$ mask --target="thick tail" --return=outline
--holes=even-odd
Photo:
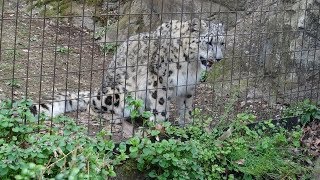
[[[90,99],[90,92],[88,91],[80,91],[82,92],[68,93],[70,92],[64,93],[58,93],[60,94],[54,96],[54,98],[50,98],[50,100],[46,99],[44,103],[37,104],[33,104],[30,108],[31,112],[35,115],[37,115],[41,113],[43,113],[51,117],[54,117],[61,114],[66,113],[64,112],[81,111],[86,110],[88,104]]]

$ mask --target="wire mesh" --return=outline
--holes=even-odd
[[[0,42],[0,98],[8,97],[13,100],[25,97],[32,99],[38,107],[50,106],[51,117],[56,106],[52,105],[58,100],[64,102],[64,106],[76,101],[78,107],[67,113],[79,123],[88,126],[88,134],[94,134],[110,123],[110,130],[122,138],[129,130],[121,124],[115,123],[117,118],[122,121],[122,116],[129,116],[124,108],[120,109],[115,105],[118,94],[114,90],[109,96],[113,97],[112,108],[109,113],[99,114],[106,101],[100,101],[99,110],[92,100],[102,98],[106,86],[111,87],[112,81],[116,82],[118,77],[112,73],[121,71],[129,77],[124,79],[121,87],[126,94],[130,93],[134,98],[144,93],[145,97],[140,97],[144,102],[144,108],[156,114],[171,114],[167,121],[177,121],[180,112],[189,113],[185,108],[187,99],[183,99],[184,103],[175,106],[171,98],[179,94],[173,95],[166,93],[157,95],[157,101],[163,96],[165,108],[158,112],[160,106],[157,102],[154,107],[150,107],[151,93],[163,91],[163,87],[157,86],[153,89],[148,89],[151,77],[155,75],[150,66],[161,65],[152,53],[162,54],[162,49],[167,48],[166,57],[175,57],[177,68],[174,73],[183,72],[178,67],[187,62],[184,56],[189,57],[191,53],[185,49],[190,48],[194,42],[190,42],[192,38],[191,31],[185,34],[182,29],[172,29],[169,36],[162,32],[156,37],[151,36],[162,23],[168,22],[182,24],[187,21],[191,23],[193,18],[224,24],[224,59],[214,64],[212,69],[207,71],[205,80],[192,84],[177,83],[174,89],[196,87],[193,92],[194,98],[192,108],[200,109],[203,117],[212,118],[214,122],[231,119],[239,112],[252,112],[260,119],[279,118],[283,109],[287,106],[307,98],[319,101],[320,68],[319,29],[320,4],[315,0],[294,0],[290,1],[274,0],[243,1],[201,0],[132,0],[70,1],[56,0],[45,3],[38,0],[1,0]],[[189,46],[175,49],[170,44],[168,48],[162,44],[167,38],[171,44],[177,40],[189,41]],[[141,64],[141,51],[129,55],[133,43],[137,44],[135,48],[139,50],[145,48],[146,59]],[[126,53],[124,66],[116,66],[122,59],[118,59],[117,53]],[[126,92],[129,84],[139,84],[144,88]],[[191,77],[199,78],[198,73],[184,77],[176,76],[176,83]],[[158,41],[157,53],[149,48]],[[147,74],[143,80],[137,70],[143,71]],[[90,107],[86,110],[81,103],[81,98]],[[122,95],[119,102],[126,106],[126,100]],[[184,71],[189,74],[192,68],[188,66]],[[136,68],[137,72],[129,73],[132,67]],[[164,76],[165,82],[169,82],[169,76]],[[126,49],[121,48],[123,44],[127,44]],[[146,35],[148,40],[142,40]],[[203,32],[199,32],[199,39]],[[102,94],[96,93],[100,89]],[[64,107],[65,113],[69,109]],[[176,101],[181,101],[178,97]]]

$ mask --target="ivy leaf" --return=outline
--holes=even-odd
[[[129,148],[129,150],[132,154],[133,153],[138,151],[138,147],[132,146]]]
[[[122,141],[119,145],[118,151],[122,153],[124,153],[126,150],[126,144],[123,142]]]
[[[146,111],[142,113],[142,117],[146,119],[148,119],[153,115],[150,111]]]
[[[109,170],[109,176],[112,177],[116,177],[116,174],[114,170]]]
[[[134,137],[130,139],[128,143],[132,145],[133,146],[138,146],[140,142],[140,139],[138,137]]]
[[[16,132],[20,132],[20,127],[16,127],[11,129],[13,130],[11,131]]]
[[[160,131],[158,130],[153,130],[150,132],[151,136],[156,136],[160,134]]]
[[[105,149],[111,151],[115,148],[115,145],[113,141],[107,141],[105,144]]]
[[[156,178],[158,176],[155,171],[156,170],[152,170],[152,171],[148,173],[148,176],[152,178]]]

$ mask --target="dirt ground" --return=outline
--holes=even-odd
[[[105,66],[106,67],[112,56],[111,54],[104,54],[98,44],[94,43],[93,33],[84,28],[77,28],[58,18],[44,18],[37,14],[31,14],[26,5],[20,4],[17,12],[16,5],[13,1],[7,1],[3,7],[3,15],[1,18],[1,32],[0,81],[0,97],[7,97],[15,99],[25,96],[36,102],[40,102],[43,96],[53,96],[59,92],[69,91],[74,92],[85,90],[94,90],[100,85]],[[71,115],[85,121],[80,114],[71,114]],[[86,122],[79,122],[83,124]]]
[[[22,9],[17,16],[13,8],[5,7],[2,19],[1,44],[1,63],[0,67],[1,77],[1,91],[10,96],[13,89],[13,96],[18,96],[25,95],[36,100],[42,95],[49,95],[54,93],[53,89],[59,90],[66,89],[75,91],[84,89],[88,90],[92,87],[96,87],[100,82],[101,76],[106,63],[110,60],[111,55],[105,56],[101,52],[98,45],[94,43],[92,36],[86,29],[82,29],[76,28],[69,24],[61,22],[56,18],[42,18],[35,15],[31,16]],[[10,82],[14,79],[14,84]]]

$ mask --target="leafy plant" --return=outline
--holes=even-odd
[[[300,102],[290,107],[285,109],[284,112],[283,116],[286,117],[299,116],[301,120],[302,123],[305,124],[309,122],[313,119],[318,120],[320,120],[320,109],[316,104],[312,102],[308,99],[307,99],[302,102]]]
[[[94,36],[95,40],[102,39],[106,34],[108,30],[108,27],[104,27],[104,28],[99,29],[95,32]]]
[[[45,171],[45,166],[41,165],[37,165],[33,163],[27,163],[29,164],[24,164],[22,168],[21,172],[19,175],[13,176],[16,177],[14,178],[18,180],[33,179],[42,179],[43,173],[44,169]]]
[[[134,120],[141,117],[146,120],[150,118],[152,115],[153,114],[149,111],[144,111],[144,106],[145,108],[143,101],[140,99],[135,99],[130,95],[129,94],[126,98],[126,109],[130,111],[130,117],[133,121]]]
[[[56,48],[56,52],[63,53],[64,54],[68,52],[69,50],[69,48],[64,46],[57,46]]]
[[[20,88],[20,86],[21,86],[19,81],[16,79],[12,79],[8,81],[7,80],[6,85],[7,85],[14,88]]]
[[[201,72],[201,76],[200,80],[201,82],[205,82],[207,78],[208,74],[208,72],[207,71],[203,71]]]
[[[63,116],[55,118],[51,121],[46,121],[47,117],[42,114],[35,116],[30,112],[32,101],[22,100],[15,102],[4,100],[0,105],[0,179],[7,179],[105,179],[111,176],[115,176],[115,167],[127,162],[131,163],[150,178],[155,179],[288,179],[310,179],[312,168],[308,163],[311,157],[302,153],[300,142],[302,130],[298,128],[292,131],[276,126],[270,121],[262,122],[255,126],[247,126],[252,122],[256,122],[254,115],[245,113],[238,114],[235,119],[228,124],[220,123],[214,129],[207,128],[213,119],[204,120],[200,115],[202,111],[196,110],[194,124],[181,128],[173,126],[168,122],[160,123],[148,123],[149,127],[146,131],[147,137],[133,137],[117,145],[113,141],[105,138],[111,134],[105,131],[99,132],[95,138],[87,136],[85,128],[76,124],[73,120]],[[131,96],[127,96],[126,100],[127,108],[131,113],[132,118],[143,118],[147,119],[153,114],[143,111],[143,100],[135,99]]]
[[[110,53],[114,53],[116,51],[117,47],[116,43],[107,43],[103,44],[101,48],[103,52],[107,54]]]
[[[148,138],[139,139],[136,137],[126,142],[131,146],[129,156],[136,159],[138,169],[143,172],[146,172],[150,178],[161,179],[216,179],[231,178],[247,179],[262,178],[279,179],[286,178],[293,179],[297,177],[307,178],[313,167],[306,166],[305,161],[310,158],[306,155],[290,150],[300,148],[300,139],[302,134],[301,130],[290,131],[277,127],[269,121],[262,122],[253,127],[247,127],[249,123],[256,121],[254,115],[245,113],[240,113],[232,123],[227,126],[224,124],[208,131],[207,125],[211,122],[203,123],[202,119],[195,119],[195,123],[191,126],[180,128],[171,125],[170,123],[156,124],[148,131],[151,136],[159,137],[159,134],[162,135],[162,139],[157,138],[153,141]]]
[[[17,49],[8,49],[4,51],[4,60],[10,61],[10,62],[14,60],[15,57],[16,59],[21,57],[22,56],[20,51]]]
[[[152,178],[163,179],[181,178],[186,179],[200,179],[203,175],[203,170],[199,162],[193,160],[197,157],[197,152],[196,143],[190,142],[183,142],[174,139],[164,140],[157,142],[152,143],[149,139],[143,139],[140,145],[138,146],[130,142],[133,148],[130,149],[130,153],[131,157],[135,158],[137,150],[140,154],[137,159],[138,165],[138,169],[144,171],[149,171],[148,176]],[[191,155],[194,154],[194,156]]]
[[[70,13],[73,1],[74,2],[79,3],[83,3],[83,1],[79,0],[72,0],[74,1],[66,0],[27,0],[27,1],[29,4],[29,9],[31,9],[38,8],[42,14],[49,15],[68,15],[68,13]],[[88,0],[84,1],[86,5],[95,6],[101,5],[100,4],[104,1],[100,0]]]
[[[36,117],[30,111],[31,101],[25,100],[14,102],[5,99],[0,106],[0,179],[31,179],[35,178],[40,179],[46,178],[65,179],[104,179],[110,176],[115,176],[114,166],[120,164],[129,157],[124,154],[120,149],[120,153],[114,153],[115,145],[113,141],[105,139],[107,132],[101,131],[96,138],[87,137],[85,127],[76,125],[74,121],[66,117],[61,116],[53,119],[51,122],[44,120],[48,118],[42,115]]]

